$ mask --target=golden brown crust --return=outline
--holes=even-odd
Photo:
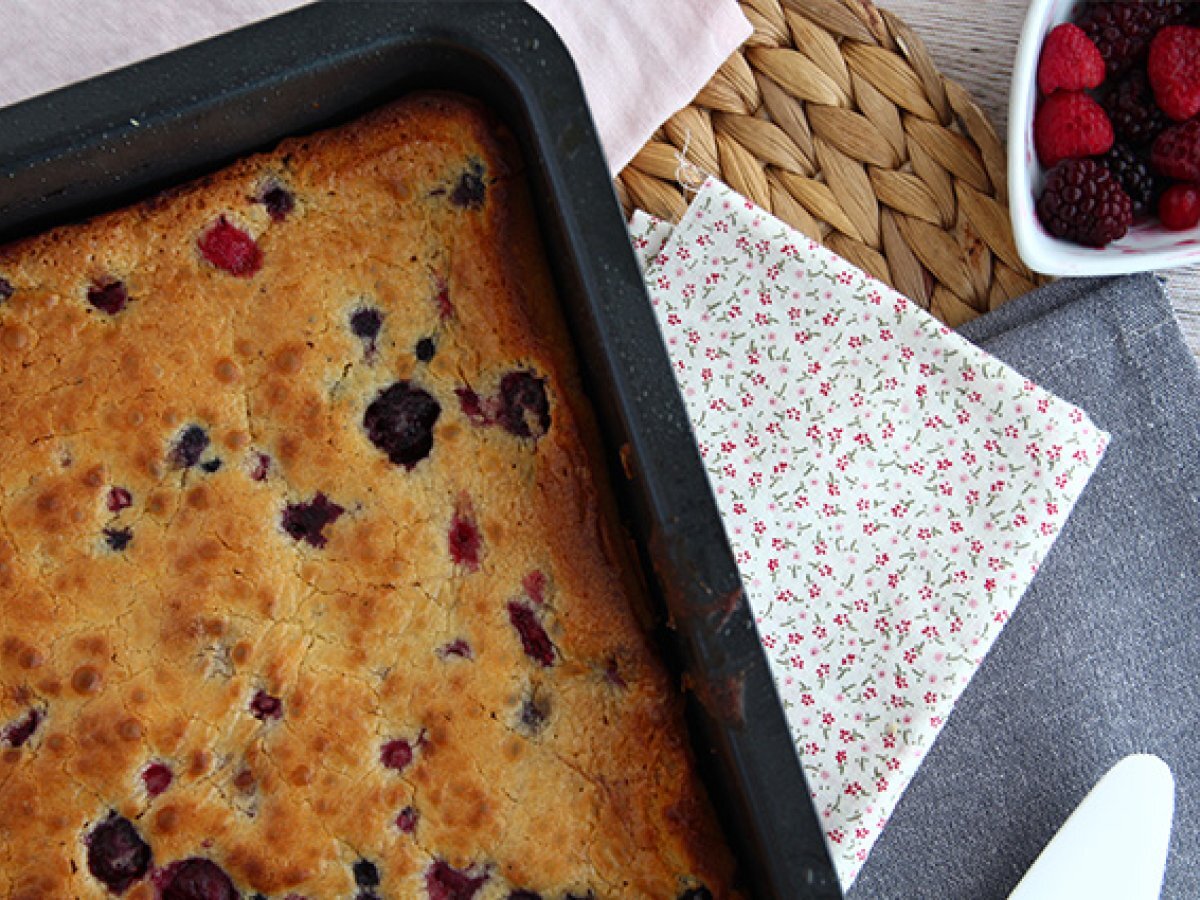
[[[142,205],[0,248],[0,273],[16,290],[0,307],[0,737],[0,896],[106,897],[89,868],[87,834],[115,811],[152,847],[155,868],[195,855],[214,859],[245,892],[343,898],[356,892],[352,865],[362,857],[378,866],[380,897],[422,897],[433,860],[488,877],[475,897],[505,897],[514,886],[560,896],[673,898],[701,885],[729,897],[731,868],[687,750],[678,697],[642,631],[592,432],[511,143],[475,103],[448,95],[413,95],[346,127],[293,141]],[[440,403],[431,452],[408,469],[369,439],[363,420],[371,400],[400,380],[422,388]],[[204,258],[199,243],[221,217],[255,241],[262,269],[240,278]],[[543,435],[536,400],[505,408],[500,387],[511,372],[527,372],[545,385],[551,425]],[[323,496],[343,511],[327,522],[284,530],[284,508]],[[88,288],[120,281],[129,299],[115,316],[89,304]],[[373,341],[352,334],[349,316],[360,306],[382,311],[382,330]],[[275,221],[260,198],[266,185],[284,186],[296,207]],[[413,760],[397,772],[380,761],[387,742],[406,741]],[[151,797],[142,776],[152,762],[172,770],[171,786]],[[173,447],[195,425],[210,439],[194,460]],[[551,645],[525,646],[517,621],[540,623]],[[482,546],[452,559],[449,533]],[[152,896],[149,874],[134,880],[125,897]],[[437,345],[432,360],[418,360],[414,347],[425,336]],[[413,833],[395,825],[408,806],[418,814]],[[34,710],[41,718],[25,740],[15,730]],[[463,181],[478,161],[487,189]],[[259,692],[282,708],[254,707]]]

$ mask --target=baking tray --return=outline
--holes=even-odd
[[[319,3],[0,111],[0,242],[130,202],[294,135],[341,122],[414,88],[433,87],[458,90],[481,98],[503,118],[520,141],[562,306],[600,425],[623,516],[635,539],[652,589],[671,621],[668,653],[688,689],[688,717],[701,767],[748,889],[754,897],[799,900],[840,897],[840,890],[786,722],[629,241],[574,65],[552,28],[521,0],[395,0]]]

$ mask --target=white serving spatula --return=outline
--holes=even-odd
[[[1140,754],[1121,759],[1095,786],[1039,856],[1008,900],[1158,900],[1162,886],[1174,811],[1174,781],[1168,765],[1156,756]]]

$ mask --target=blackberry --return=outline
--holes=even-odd
[[[1157,181],[1144,158],[1125,145],[1117,144],[1100,159],[1125,190],[1130,197],[1133,215],[1137,217],[1147,213],[1152,209],[1157,191]]]
[[[1093,159],[1064,160],[1048,172],[1043,192],[1037,203],[1037,214],[1044,227],[1055,236],[1087,246],[1101,247],[1124,236],[1133,219],[1132,202],[1116,178],[1101,162]]]
[[[1104,98],[1102,104],[1112,123],[1115,132],[1121,141],[1135,145],[1150,143],[1169,125],[1168,119],[1156,104],[1148,76],[1142,68],[1130,71]]]
[[[1162,27],[1184,21],[1190,11],[1190,4],[1182,0],[1120,0],[1116,2],[1101,1],[1084,4],[1076,23],[1096,45],[1105,61],[1107,72],[1110,77],[1125,71],[1145,55],[1154,36]]]

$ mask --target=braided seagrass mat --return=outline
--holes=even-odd
[[[961,86],[941,76],[919,38],[897,17],[865,0],[739,0],[755,31],[688,106],[669,119],[617,178],[617,190],[627,214],[636,208],[675,222],[688,205],[688,195],[709,173],[915,301],[953,328],[1042,283],[1019,259],[1008,217],[1005,150],[988,119]]]

